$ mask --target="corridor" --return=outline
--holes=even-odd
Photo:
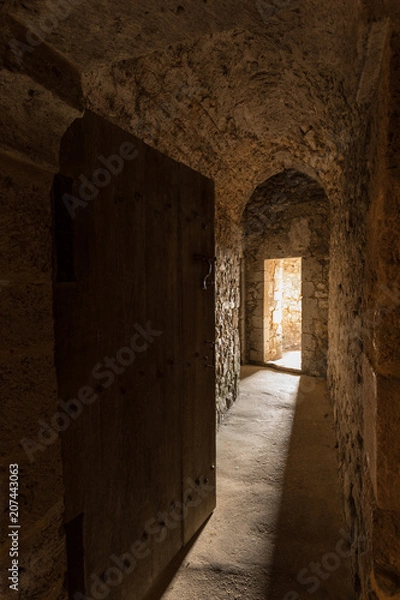
[[[162,600],[350,600],[354,598],[351,582],[350,554],[361,550],[346,534],[342,512],[331,407],[327,399],[325,382],[314,378],[281,373],[275,370],[248,366],[242,369],[241,393],[238,401],[225,417],[217,437],[217,507],[164,595]]]

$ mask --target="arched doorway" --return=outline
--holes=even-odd
[[[245,337],[242,341],[245,346],[245,359],[247,363],[264,364],[281,356],[284,337],[281,325],[285,319],[290,323],[292,317],[298,314],[301,300],[301,368],[307,375],[326,376],[328,343],[329,234],[329,204],[326,194],[320,184],[305,174],[292,169],[288,169],[272,177],[256,188],[244,212],[245,305],[246,311]],[[291,302],[293,277],[288,276],[285,296],[283,272],[291,273],[301,277],[301,296],[295,294]],[[301,261],[301,267],[296,269],[296,259]],[[298,326],[299,316],[292,321]]]

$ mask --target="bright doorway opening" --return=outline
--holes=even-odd
[[[264,362],[272,366],[301,370],[302,330],[302,260],[300,256],[295,258],[271,259],[264,261],[264,342]]]

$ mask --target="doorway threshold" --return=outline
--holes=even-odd
[[[302,374],[303,372],[301,366],[301,351],[300,350],[296,351],[290,351],[284,352],[282,358],[274,361],[266,361],[265,366],[284,372],[298,374]]]

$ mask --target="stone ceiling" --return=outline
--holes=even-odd
[[[43,89],[54,90],[71,105],[89,108],[174,158],[214,179],[218,198],[229,207],[232,218],[237,218],[254,189],[266,179],[286,168],[295,168],[320,181],[326,189],[339,185],[341,169],[354,141],[358,115],[355,98],[365,52],[367,25],[362,23],[362,4],[356,0],[263,0],[238,1],[194,0],[128,2],[124,0],[90,2],[86,0],[63,0],[57,9],[57,0],[7,0],[1,5],[6,18],[2,41],[8,52],[0,84],[10,88],[10,94],[0,107],[8,117],[7,127],[17,136],[13,122],[32,123],[32,119],[43,120],[39,109],[51,100]],[[27,47],[19,61],[10,50],[10,40],[22,41]],[[21,81],[24,73],[36,82]],[[40,32],[40,40],[28,33]]]

